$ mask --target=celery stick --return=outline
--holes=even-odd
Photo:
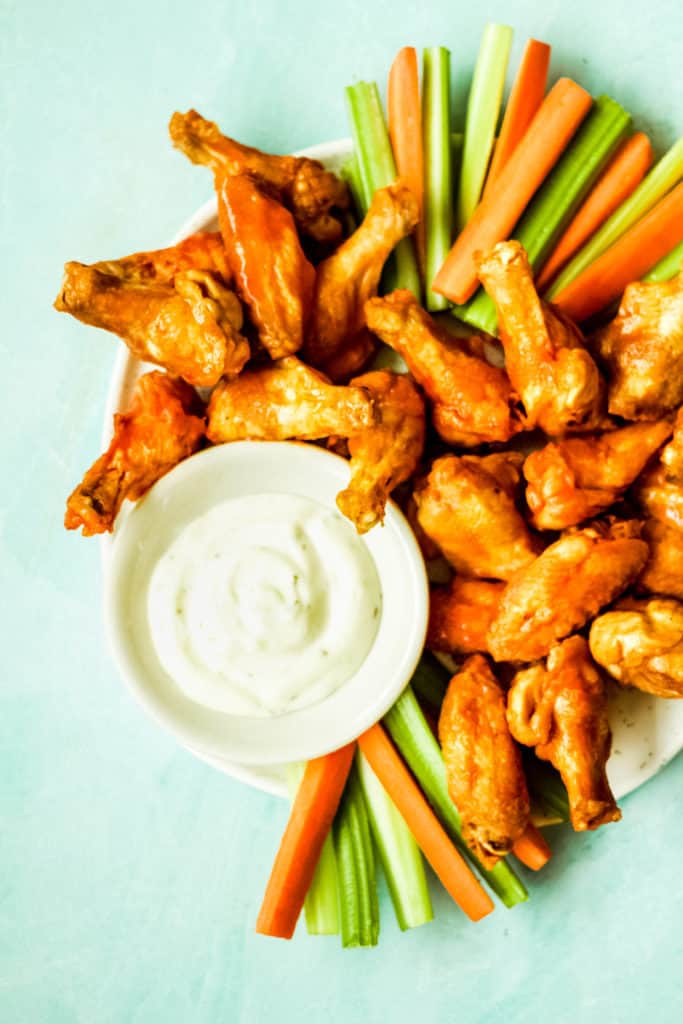
[[[347,947],[377,945],[379,931],[379,914],[374,857],[367,811],[356,769],[353,765],[333,826],[333,836],[337,867],[339,888],[339,909],[341,926],[342,946]]]
[[[331,834],[327,835],[312,882],[305,899],[304,910],[307,932],[312,935],[330,935],[339,933],[338,895],[336,862]],[[287,781],[290,798],[293,800],[304,773],[304,763],[298,762],[287,766]]]
[[[436,711],[440,710],[451,675],[446,667],[429,651],[425,650],[416,668],[411,681],[411,686],[418,697]]]
[[[347,104],[355,150],[358,161],[363,208],[367,211],[375,191],[392,183],[398,176],[378,90],[376,83],[360,82],[346,89]],[[412,239],[406,237],[397,245],[387,266],[387,273],[391,288],[407,288],[419,299],[421,294],[420,277]]]
[[[470,860],[491,888],[508,908],[528,899],[527,891],[505,859],[500,860],[492,870],[485,869],[462,840],[460,815],[448,792],[444,762],[438,744],[425,720],[410,684],[383,719],[397,747],[416,778],[439,820],[462,854]]]
[[[513,32],[509,26],[489,23],[484,30],[468,99],[460,180],[457,204],[457,227],[460,232],[470,218],[480,199],[492,151],[501,104]]]
[[[364,756],[359,752],[357,756],[358,770],[375,843],[388,885],[397,920],[401,931],[417,927],[434,919],[421,852],[405,822]]]
[[[364,200],[364,193],[358,160],[354,153],[345,163],[341,169],[340,176],[348,185],[351,196],[354,212],[358,221],[362,219],[367,211]]]
[[[651,282],[669,281],[681,271],[683,260],[683,241],[682,241],[653,267],[643,279],[644,281]]]
[[[659,161],[636,189],[592,236],[562,271],[545,294],[545,298],[552,299],[612,245],[634,224],[640,219],[669,191],[683,178],[683,138],[680,138]]]
[[[452,228],[452,172],[450,122],[450,53],[445,47],[432,47],[424,49],[422,86],[423,101],[424,199],[425,233],[426,248],[425,275],[426,308],[431,311],[448,309],[448,300],[431,290],[431,283],[446,258],[451,246]]]

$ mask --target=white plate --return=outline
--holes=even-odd
[[[657,699],[635,690],[627,690],[610,685],[610,719],[613,732],[612,754],[608,764],[608,773],[615,795],[620,798],[640,786],[670,761],[683,747],[683,700],[669,700]],[[127,408],[136,379],[152,367],[133,358],[125,347],[121,346],[114,367],[105,413],[103,443],[106,448],[110,440],[113,413]],[[284,767],[275,765],[242,765],[200,753],[188,746],[193,754],[227,774],[259,789],[285,797],[286,787]],[[301,150],[300,154],[320,160],[332,170],[338,170],[352,152],[351,139],[342,139]],[[201,206],[182,227],[174,239],[174,243],[199,230],[218,230],[216,197]],[[104,576],[108,577],[113,538],[106,534],[102,541]]]

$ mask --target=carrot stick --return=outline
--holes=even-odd
[[[483,195],[487,195],[498,176],[527,130],[533,118],[540,107],[544,97],[551,52],[551,46],[532,38],[528,40],[508,101],[500,131],[491,162]]]
[[[537,284],[539,290],[544,290],[556,275],[592,235],[635,189],[650,168],[654,156],[650,141],[643,132],[637,132],[623,144],[605,170],[559,241],[538,279]]]
[[[533,870],[538,871],[548,862],[552,855],[552,851],[541,833],[533,824],[529,824],[523,834],[515,843],[512,851],[519,860],[527,867]]]
[[[418,201],[420,216],[415,232],[415,240],[420,267],[424,269],[425,249],[425,236],[423,214],[423,165],[421,109],[417,52],[414,47],[403,47],[395,57],[389,73],[387,95],[388,128],[398,172],[406,181]]]
[[[354,757],[355,742],[331,753],[308,762],[291,810],[290,816],[276,856],[256,924],[256,931],[261,934],[288,939],[292,937],[321,853],[323,845],[334,819]]]
[[[621,296],[625,287],[631,282],[640,280],[647,271],[683,239],[683,183],[681,183],[656,204],[647,214],[624,234],[594,262],[552,299],[573,320],[582,321],[603,309]]]
[[[421,849],[445,888],[472,921],[479,920],[494,909],[493,903],[473,875],[466,863],[451,842],[379,722],[359,737],[358,743],[363,754],[401,814]]]
[[[499,241],[507,239],[529,201],[558,159],[593,103],[590,95],[570,79],[562,78],[551,89],[532,121],[527,131],[498,177],[487,197],[482,200],[468,223],[456,241],[431,287],[455,303],[465,303],[477,288],[478,280],[473,254],[480,250],[488,250]]]

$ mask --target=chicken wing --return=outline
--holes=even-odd
[[[303,344],[305,327],[311,308],[315,271],[303,253],[291,213],[277,201],[264,194],[248,175],[221,178],[217,185],[219,220],[229,263],[242,298],[258,331],[261,342],[274,360],[296,352]]]
[[[358,370],[367,359],[369,353],[364,308],[366,301],[376,295],[385,262],[398,242],[410,233],[416,225],[419,214],[418,202],[409,188],[398,179],[392,185],[376,191],[364,220],[355,232],[329,257],[318,266],[310,328],[305,350],[307,361],[327,372],[334,362],[350,350],[357,350],[359,335],[362,343],[356,358],[363,359],[353,369]],[[349,372],[348,355],[343,365],[345,372]]]
[[[603,423],[604,383],[594,361],[584,346],[584,340],[578,328],[555,308],[542,301],[537,294],[525,250],[517,241],[499,242],[490,252],[478,254],[477,263],[480,280],[497,307],[499,331],[505,354],[507,373],[514,389],[520,395],[530,426],[538,426],[549,436],[560,436],[569,431],[596,429]]]
[[[640,537],[640,522],[632,521],[597,521],[583,528],[568,531],[514,577],[503,592],[497,615],[488,631],[487,646],[496,661],[534,661],[546,655],[555,642],[581,627],[624,590],[639,574],[647,560],[648,546]]]
[[[675,421],[673,437],[663,450],[658,461],[639,478],[633,490],[633,494],[640,506],[649,516],[683,531],[683,407],[678,413]]]
[[[608,407],[611,414],[634,420],[661,418],[683,402],[683,272],[668,282],[637,282],[627,285],[616,318],[595,335],[595,349],[606,368],[608,377]]]
[[[643,600],[626,599],[593,621],[590,632],[590,647],[593,658],[607,670],[611,676],[624,686],[631,686],[659,697],[670,698],[683,698],[683,603],[670,598],[651,597]]]
[[[271,155],[241,144],[221,134],[216,124],[205,119],[193,109],[184,114],[177,112],[170,118],[169,131],[173,145],[184,153],[193,163],[208,166],[218,178],[248,173],[266,190],[276,197],[290,210],[301,233],[319,242],[334,243],[341,239],[343,232],[342,224],[338,215],[350,206],[347,185],[315,159],[300,157]]]
[[[604,511],[624,492],[641,472],[650,458],[671,433],[671,423],[664,421],[636,424],[601,434],[592,434],[567,438],[553,442],[530,454],[525,461],[523,471],[527,483],[526,498],[535,527],[544,530],[560,530],[579,523]]]
[[[510,734],[506,719],[505,696],[484,656],[476,654],[467,659],[459,672],[451,679],[440,713],[438,732],[446,766],[449,793],[461,816],[463,839],[486,868],[492,869],[499,859],[509,853],[515,842],[523,833],[529,821],[529,798],[519,752]]]
[[[551,762],[559,772],[567,790],[572,826],[577,831],[593,829],[610,822],[619,820],[621,816],[608,782],[606,768],[611,746],[611,733],[608,719],[606,685],[590,658],[588,644],[583,637],[573,636],[551,649],[545,666],[535,665],[517,672],[508,694],[507,720],[512,734],[518,742],[534,747],[537,757]]]
[[[447,455],[435,460],[426,479],[414,491],[420,525],[425,532],[440,548],[446,558],[457,571],[465,575],[506,580],[533,561],[538,548],[515,504],[515,494],[523,457],[516,452],[505,452],[484,457]]]
[[[75,262],[66,263],[62,288],[54,304],[57,311],[70,313],[84,323],[111,331],[119,336],[137,358],[163,367],[196,386],[213,386],[223,374],[238,373],[250,357],[249,345],[241,334],[242,310],[238,299],[228,286],[230,275],[223,246],[217,234],[198,234],[169,249],[135,254],[120,260],[105,261],[88,266]]]
[[[469,654],[487,651],[486,639],[489,628],[496,614],[505,585],[501,582],[472,579],[455,576],[449,585],[432,588],[430,595],[430,607],[426,646],[432,650],[455,654]]]
[[[160,478],[199,447],[205,432],[201,403],[195,391],[183,381],[156,371],[143,376],[137,381],[129,411],[114,416],[114,434],[108,449],[93,465],[68,499],[64,523],[67,529],[81,529],[84,537],[111,531],[118,513],[125,499],[136,501]]]
[[[342,513],[354,523],[359,533],[366,532],[378,523],[383,522],[386,503],[393,489],[406,480],[415,472],[424,447],[425,427],[424,401],[409,377],[384,370],[377,370],[351,380],[351,386],[363,388],[372,397],[378,419],[377,423],[353,435],[348,442],[351,475],[349,486],[337,495],[337,504]]]
[[[297,439],[312,440],[334,435],[348,437],[373,425],[376,420],[374,405],[368,391],[361,387],[332,386],[325,376],[302,363],[292,355],[260,368],[246,371],[234,380],[223,380],[213,391],[209,402],[207,435],[212,442],[219,443],[248,439],[277,440]]]
[[[669,525],[656,519],[648,519],[643,526],[643,536],[649,547],[649,556],[644,568],[637,580],[637,590],[677,598],[683,601],[683,530]]]
[[[465,447],[475,447],[486,442],[504,442],[525,427],[513,390],[505,371],[489,364],[483,357],[483,347],[477,339],[467,341],[451,336],[427,314],[408,290],[398,290],[384,297],[372,299],[366,304],[365,311],[368,326],[380,339],[403,357],[412,375],[433,403],[432,411],[434,427],[445,441]]]

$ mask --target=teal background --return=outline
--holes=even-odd
[[[0,0],[2,362],[0,507],[2,706],[0,710],[0,1020],[5,1024],[255,1024],[272,1021],[379,1022],[593,1022],[674,1024],[683,1010],[681,857],[683,758],[624,802],[624,822],[585,837],[553,830],[554,861],[532,882],[532,902],[472,926],[435,886],[436,923],[401,936],[384,894],[381,945],[373,951],[342,951],[334,939],[310,939],[302,930],[289,945],[253,935],[255,915],[286,815],[285,804],[222,776],[185,753],[141,714],[116,677],[103,643],[98,544],[61,530],[62,501],[99,450],[102,408],[114,355],[113,340],[51,311],[65,259],[89,261],[164,244],[210,192],[209,177],[171,149],[165,131],[170,112],[193,105],[243,140],[281,152],[346,134],[342,87],[357,77],[383,78],[399,45],[444,43],[452,49],[459,106],[485,18],[517,26],[513,62],[530,33],[554,44],[552,74],[570,73],[594,91],[607,90],[628,106],[661,146],[672,141],[683,120],[680,87],[681,15],[676,0],[637,5],[589,0],[477,4],[290,1],[176,3],[169,0],[105,3]]]

